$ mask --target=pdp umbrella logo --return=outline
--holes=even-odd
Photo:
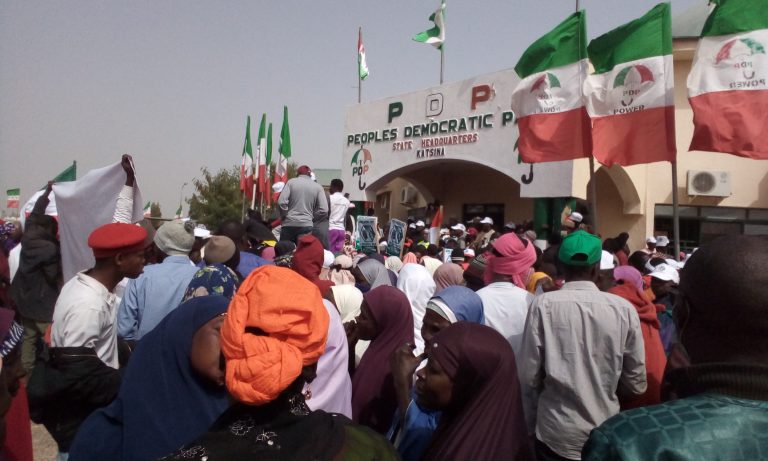
[[[552,89],[557,88],[561,88],[561,83],[554,73],[546,72],[534,80],[530,92],[536,97],[540,104],[547,106],[552,107],[558,102],[553,96],[553,92]]]
[[[745,79],[749,80],[755,77],[755,72],[753,68],[751,60],[747,59],[754,55],[759,54],[766,54],[765,48],[760,42],[748,37],[742,37],[744,38],[734,39],[727,42],[721,47],[715,58],[715,66],[731,66],[742,70],[742,74]]]
[[[367,149],[361,146],[361,148],[355,152],[351,160],[352,172],[352,176],[358,176],[358,186],[360,190],[364,190],[367,184],[363,182],[362,177],[369,171],[369,166],[372,162],[371,152]]]
[[[647,86],[655,81],[652,71],[647,66],[640,64],[624,67],[616,76],[613,83],[613,89],[622,88],[622,97],[621,102],[624,107],[631,105],[635,97],[639,95]]]

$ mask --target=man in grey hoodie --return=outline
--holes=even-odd
[[[314,223],[326,220],[328,215],[328,200],[322,187],[311,179],[311,169],[304,164],[297,169],[298,176],[288,181],[280,195],[278,203],[280,209],[282,225],[280,240],[296,242],[299,236],[312,233]]]

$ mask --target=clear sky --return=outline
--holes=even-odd
[[[288,105],[294,160],[318,168],[340,168],[346,107],[357,102],[356,50],[358,26],[362,26],[370,75],[363,85],[363,102],[437,85],[439,77],[439,53],[431,46],[413,42],[410,37],[432,25],[427,19],[438,4],[437,0],[226,1],[196,0],[95,0],[41,1],[1,0],[0,5],[0,195],[10,188],[22,187],[22,200],[77,159],[79,174],[117,161],[122,153],[133,154],[145,200],[160,201],[165,216],[176,211],[181,185],[197,176],[202,166],[215,170],[240,164],[246,114],[258,119],[264,111],[273,125],[276,152],[283,105]],[[524,48],[575,10],[574,0],[447,0],[446,82],[513,67]],[[581,7],[586,10],[590,39],[647,12],[657,0],[581,0]],[[672,0],[673,15],[706,0]],[[192,192],[191,184],[184,189],[185,197]]]

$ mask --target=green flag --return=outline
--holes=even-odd
[[[52,181],[56,183],[61,182],[76,181],[76,162],[73,162],[72,164],[56,176]]]
[[[414,36],[412,40],[419,42],[431,44],[438,49],[442,49],[445,38],[445,1],[443,0],[440,7],[428,19],[434,23],[434,27],[431,28]]]
[[[177,219],[183,218],[182,217],[182,205],[180,205],[176,212],[175,217]]]
[[[288,111],[287,106],[284,106],[284,115],[281,129],[280,138],[280,142],[278,150],[281,156],[286,159],[291,157],[291,145],[289,125],[288,118]]]

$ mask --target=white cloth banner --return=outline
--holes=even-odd
[[[126,175],[119,162],[109,166],[89,171],[86,175],[76,181],[54,184],[53,188],[56,198],[60,233],[62,268],[65,283],[79,272],[93,267],[95,261],[91,250],[87,243],[90,233],[99,226],[112,222],[115,211],[118,196],[126,180]],[[137,222],[143,219],[143,202],[137,182],[134,188],[132,222]]]

